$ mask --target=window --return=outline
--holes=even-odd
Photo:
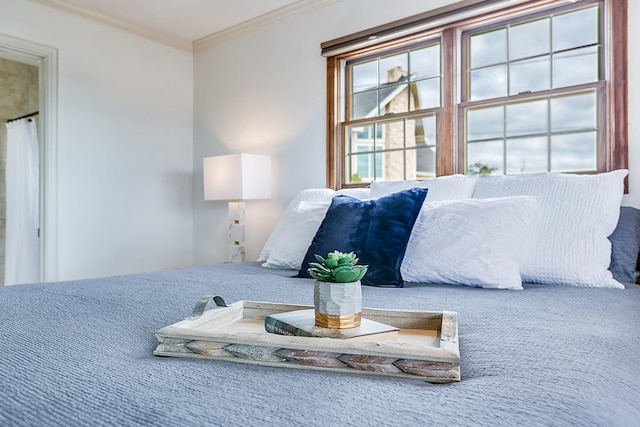
[[[480,174],[524,174],[548,171],[591,173],[626,167],[626,0],[542,1],[517,1],[506,7],[500,2],[467,0],[460,6],[451,6],[323,44],[328,63],[328,185],[334,187],[365,185],[374,180],[414,180],[455,173]]]
[[[347,115],[342,125],[343,138],[347,144],[345,153],[347,164],[351,167],[345,178],[347,184],[369,182],[375,179],[392,180],[418,179],[435,176],[435,155],[436,143],[435,120],[441,104],[441,85],[440,42],[435,40],[415,48],[404,49],[381,56],[358,58],[344,64],[349,87],[346,102]],[[360,165],[366,163],[375,165],[375,171],[364,175],[360,173]],[[358,165],[358,171],[353,172],[353,165]]]
[[[586,7],[546,14],[540,18],[525,18],[462,33],[463,68],[467,77],[462,82],[463,89],[460,107],[462,134],[466,149],[466,173],[497,173],[509,175],[542,172],[594,172],[599,170],[598,159],[603,157],[603,153],[598,153],[598,147],[603,147],[605,111],[600,111],[604,95],[600,56],[599,5],[593,4]]]

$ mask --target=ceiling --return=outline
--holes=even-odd
[[[107,23],[171,45],[189,50],[194,46],[193,42],[253,22],[263,22],[271,17],[275,20],[277,15],[287,15],[300,8],[316,7],[329,2],[314,0],[107,0],[34,0],[41,3]]]

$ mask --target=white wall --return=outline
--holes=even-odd
[[[93,21],[30,1],[20,0],[0,0],[0,33],[58,48],[58,201],[58,278],[62,280],[175,268],[192,264],[192,254],[193,68],[192,55]]]
[[[273,159],[273,200],[247,203],[247,260],[256,259],[273,226],[287,202],[302,188],[325,187],[325,143],[326,85],[325,74],[326,60],[320,54],[319,43],[427,10],[426,2],[410,0],[390,3],[386,0],[350,0],[333,3],[326,7],[271,25],[195,55],[194,188],[194,261],[198,264],[224,261],[226,203],[222,202],[206,202],[202,200],[201,159],[207,156],[239,152],[251,152],[271,155]],[[624,203],[640,207],[640,143],[640,122],[631,120],[629,127],[630,194],[625,197]],[[640,53],[629,49],[629,118],[640,116],[640,97],[633,96],[640,91]],[[630,22],[640,23],[640,3],[629,1]],[[640,25],[630,24],[629,40],[640,40]],[[454,1],[430,1],[430,8],[439,7]]]

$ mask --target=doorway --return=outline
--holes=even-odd
[[[37,130],[37,117],[39,105],[39,69],[37,65],[0,58],[0,284],[10,284],[38,280],[40,276],[40,270],[36,236],[39,226],[39,219],[28,227],[32,238],[22,239],[23,233],[19,232],[23,220],[19,216],[22,212],[14,208],[28,201],[21,199],[27,195],[21,195],[19,190],[13,189],[22,182],[6,181],[6,170],[12,170],[11,176],[12,181],[17,174],[24,174],[24,165],[19,164],[23,157],[21,151],[16,151],[15,145],[24,140],[20,138],[18,142],[15,132],[8,142],[8,129],[6,124],[17,122],[20,118],[31,121]],[[36,186],[39,182],[39,172],[35,175],[27,178]],[[29,250],[27,242],[32,242],[31,255],[26,257],[22,250]],[[33,203],[37,203],[36,191],[33,195]],[[33,262],[21,259],[30,258]],[[6,268],[8,262],[10,268]]]
[[[23,107],[27,109],[24,113],[6,117],[7,113],[0,115],[0,124],[4,131],[4,120],[11,119],[37,112],[40,114],[31,119],[37,122],[39,157],[40,161],[39,170],[39,219],[40,225],[39,232],[40,259],[38,276],[40,281],[57,281],[57,115],[57,49],[29,41],[0,34],[0,63],[29,76],[34,74],[38,80],[34,95],[32,85],[25,93],[27,100]],[[4,211],[2,204],[2,192],[0,189],[0,210]],[[0,158],[2,164],[4,168],[4,159]],[[5,282],[0,278],[0,285]],[[13,84],[20,84],[13,80]],[[5,242],[0,242],[3,247]]]

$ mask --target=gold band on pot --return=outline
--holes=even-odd
[[[351,328],[355,327],[360,326],[361,320],[361,312],[353,314],[341,315],[331,315],[315,311],[315,324],[321,327],[338,329]]]

